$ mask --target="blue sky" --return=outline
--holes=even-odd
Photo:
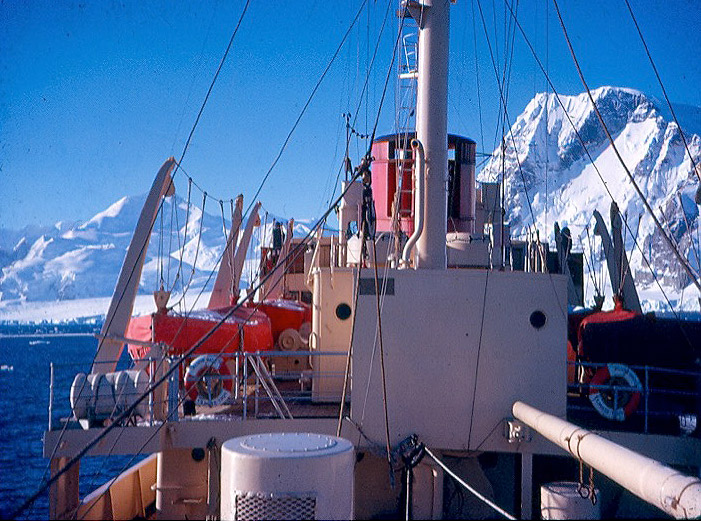
[[[122,196],[146,193],[161,163],[170,155],[179,156],[245,2],[241,1],[77,1],[13,0],[0,3],[0,227],[19,228],[25,225],[87,220]],[[242,192],[250,201],[363,0],[289,2],[253,0],[197,129],[183,164],[188,174],[213,197],[227,201]],[[388,3],[369,0],[260,196],[265,209],[278,215],[311,218],[324,212],[343,156],[345,133],[342,112],[356,112],[364,79]],[[659,98],[663,96],[622,0],[561,0],[561,9],[590,86],[613,85],[635,88]],[[472,10],[478,13],[476,0],[459,0],[451,9],[450,131],[472,137],[488,152],[493,148],[499,97],[480,17],[475,20],[477,47],[475,51]],[[701,106],[701,3],[696,0],[630,1],[673,103]],[[519,3],[519,18],[561,94],[582,92],[551,3],[544,0],[524,0]],[[391,0],[390,13],[356,126],[361,133],[372,127],[398,26],[396,0]],[[508,111],[512,122],[535,93],[547,87],[520,35],[516,35]],[[481,0],[491,43],[503,62],[505,6],[501,2]],[[396,81],[393,75],[378,130],[381,135],[393,131]],[[354,163],[365,144],[355,139],[350,146]],[[176,177],[177,190],[186,198],[187,185],[183,176]],[[208,210],[218,211],[218,203],[210,201]],[[193,198],[199,205],[202,195],[195,191]],[[481,88],[478,95],[475,59]],[[482,128],[477,102],[482,106]]]

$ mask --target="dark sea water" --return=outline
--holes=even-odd
[[[48,477],[48,459],[42,457],[42,436],[48,425],[50,362],[54,363],[55,379],[53,425],[58,426],[61,419],[70,415],[69,397],[70,387],[76,372],[89,372],[91,362],[97,348],[97,339],[92,336],[69,335],[61,336],[38,335],[17,337],[0,336],[0,519],[8,519],[23,502],[40,488],[44,476]],[[124,456],[107,457],[86,457],[81,460],[80,471],[80,492],[81,498],[123,470],[132,458]],[[48,496],[46,492],[27,510],[17,518],[23,519],[48,519]]]

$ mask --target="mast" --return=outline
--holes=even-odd
[[[446,269],[447,263],[446,246],[448,157],[447,116],[447,103],[450,6],[449,0],[428,0],[424,3],[407,2],[410,12],[419,24],[419,50],[416,125],[416,137],[423,145],[425,153],[424,231],[417,241],[418,268],[437,269]]]

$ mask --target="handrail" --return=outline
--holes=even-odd
[[[290,411],[271,377],[260,357],[248,357],[251,361],[253,368],[270,399],[273,406],[282,419],[288,418],[292,419],[293,417]],[[280,406],[280,405],[285,409],[284,413]]]

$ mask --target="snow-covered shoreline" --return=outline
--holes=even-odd
[[[110,303],[110,297],[99,297],[95,298],[89,298],[55,301],[0,301],[0,323],[37,323],[46,322],[51,323],[74,322],[102,322]],[[156,311],[152,295],[137,295],[134,305],[133,314],[138,316]],[[195,308],[204,307],[209,300],[210,292],[203,292],[195,304],[194,298],[182,302],[183,309],[190,309],[194,304]],[[179,296],[173,296],[169,302],[174,303],[178,301]],[[193,289],[192,295],[196,296],[200,293]]]
[[[99,324],[103,321],[110,302],[110,297],[99,297],[58,301],[0,301],[0,324],[7,323],[29,324],[38,323],[92,323]],[[671,312],[670,307],[659,289],[650,288],[639,292],[644,312]],[[699,312],[699,302],[694,288],[691,284],[680,296],[676,295],[670,302],[675,311]],[[149,295],[138,295],[134,304],[133,315],[143,315],[155,311],[153,297]],[[181,302],[178,309],[183,311],[205,307],[209,300],[210,292],[202,292],[195,303],[193,298]],[[604,305],[604,310],[612,308],[612,301],[608,298]],[[172,296],[170,302],[175,304],[179,299],[179,295]],[[196,296],[200,293],[195,290],[191,294]]]

